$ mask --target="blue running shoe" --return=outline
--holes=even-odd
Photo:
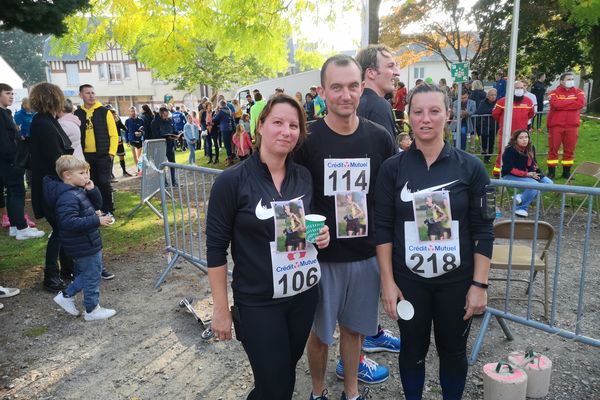
[[[389,372],[387,368],[378,364],[377,362],[362,355],[358,368],[358,381],[368,384],[375,384],[383,382],[387,380],[389,376]],[[340,357],[336,369],[336,376],[340,379],[344,380],[344,371],[341,358]]]
[[[369,353],[376,352],[386,351],[396,353],[400,353],[400,338],[393,336],[392,332],[388,330],[381,329],[378,336],[366,336],[363,342],[362,350]]]

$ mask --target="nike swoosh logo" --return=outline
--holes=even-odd
[[[447,186],[449,186],[457,182],[458,182],[458,180],[454,180],[454,181],[424,189],[413,193],[408,189],[407,184],[409,182],[406,182],[401,192],[400,196],[402,201],[405,202],[412,202],[413,200],[413,194],[428,192],[432,192],[443,188]]]
[[[258,219],[262,220],[266,220],[274,217],[274,212],[272,208],[264,206],[262,206],[262,199],[258,201],[258,202],[255,209],[255,214]],[[303,195],[296,198],[289,200],[291,202],[297,201],[303,198],[305,196]]]

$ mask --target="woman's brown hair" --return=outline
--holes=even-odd
[[[531,139],[531,136],[528,130],[522,129],[518,129],[512,133],[511,137],[508,143],[508,146],[511,147],[517,148],[517,141],[518,135],[519,137],[521,133],[526,133],[528,137],[528,143],[525,149],[525,151],[530,158],[534,158],[534,152]]]
[[[259,122],[264,124],[266,119],[275,105],[280,104],[287,104],[293,107],[298,112],[299,128],[299,134],[298,141],[294,150],[300,146],[307,136],[306,121],[306,115],[303,107],[299,104],[295,98],[285,94],[279,94],[281,95],[274,96],[269,100],[259,115]],[[261,141],[261,135],[258,128],[258,123],[255,130],[256,144],[257,149],[260,149]]]
[[[29,98],[31,108],[38,113],[43,114],[49,114],[54,116],[63,111],[65,98],[61,89],[54,84],[43,82],[35,85],[31,90]]]

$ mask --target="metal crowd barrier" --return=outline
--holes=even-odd
[[[222,170],[165,162],[160,165],[160,193],[166,246],[166,250],[169,254],[169,260],[167,265],[160,275],[155,284],[155,288],[159,287],[180,258],[186,260],[203,272],[207,272],[206,248],[205,244],[206,218],[210,190],[216,176],[222,172]]]
[[[491,186],[506,190],[515,195],[517,190],[530,189],[540,190],[535,201],[533,236],[531,243],[532,251],[528,282],[526,311],[510,300],[510,293],[514,290],[512,283],[515,279],[512,267],[513,247],[515,243],[515,211],[516,201],[514,197],[508,219],[511,225],[507,272],[503,300],[503,307],[496,308],[490,305],[486,309],[477,338],[473,346],[469,362],[472,366],[476,361],[492,316],[497,319],[508,340],[512,340],[513,336],[505,321],[510,321],[592,346],[600,347],[600,332],[592,326],[585,333],[583,326],[586,321],[584,310],[586,293],[598,292],[599,287],[585,287],[591,283],[585,279],[589,268],[598,268],[599,263],[590,263],[590,241],[592,233],[592,221],[594,198],[600,196],[600,188],[546,184],[536,184],[499,180],[491,180]],[[547,273],[552,272],[551,290],[550,319],[536,318],[532,318],[532,305],[534,290],[534,263],[538,242],[538,230],[542,216],[546,221],[550,222],[557,231],[555,243],[549,250],[547,256],[550,256]],[[581,248],[570,248],[566,255],[563,254],[565,238],[565,226],[564,222],[566,201],[570,193],[586,196],[587,215],[582,215],[578,221],[580,225],[573,229],[583,233]],[[576,285],[577,296],[575,320],[571,321],[566,318],[571,316],[565,311],[575,307],[571,302],[567,304],[561,303],[560,320],[558,314],[557,294],[568,284]],[[542,215],[543,195],[560,197],[560,205],[558,211],[546,210]],[[598,318],[598,312],[587,315],[591,318]],[[574,293],[568,300],[575,300]],[[550,271],[550,266],[554,264],[554,270]],[[589,275],[595,278],[597,272]],[[596,257],[598,253],[594,252],[591,256]]]

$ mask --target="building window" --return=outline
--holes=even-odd
[[[122,64],[118,63],[112,63],[108,64],[108,69],[109,81],[112,82],[121,82],[123,78],[122,73]]]
[[[130,79],[130,67],[129,63],[124,63],[123,66],[123,77],[126,79]]]
[[[70,86],[79,86],[79,71],[78,64],[76,63],[65,63],[66,72],[67,80],[67,85]]]
[[[101,63],[99,64],[98,65],[98,79],[101,80],[106,80],[106,65],[105,63]]]
[[[414,78],[417,79],[424,79],[425,74],[424,73],[424,67],[415,67],[414,70]]]

